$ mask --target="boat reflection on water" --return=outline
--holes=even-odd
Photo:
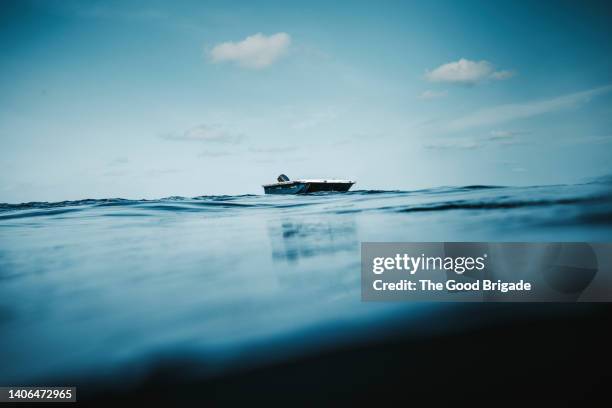
[[[334,255],[341,252],[359,252],[359,242],[357,236],[357,228],[354,218],[347,218],[328,218],[318,219],[289,218],[278,221],[270,221],[268,228],[272,251],[272,260],[295,264],[305,258],[311,258],[326,255]]]
[[[360,242],[356,219],[351,215],[338,217],[312,216],[305,216],[269,220],[268,227],[273,268],[279,287],[287,293],[304,294],[311,299],[316,298],[322,304],[332,304],[336,307],[348,307],[353,313],[357,313],[355,308],[359,309],[360,289]]]

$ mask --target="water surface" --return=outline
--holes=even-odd
[[[53,203],[0,204],[0,384],[25,384],[55,378],[136,378],[162,357],[201,356],[209,372],[221,371],[239,361],[265,362],[341,342],[353,342],[353,333],[372,331],[381,320],[397,317],[414,320],[414,332],[431,327],[437,315],[453,305],[429,304],[376,304],[360,302],[360,241],[609,241],[612,237],[612,198],[609,184],[603,183],[529,187],[472,186],[414,191],[356,191],[343,194],[317,194],[301,196],[206,196],[191,198],[173,197],[157,200],[108,199]]]

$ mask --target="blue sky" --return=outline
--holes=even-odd
[[[294,178],[351,178],[362,189],[412,189],[444,185],[490,184],[513,185],[578,182],[610,173],[612,134],[612,9],[604,3],[448,1],[424,2],[263,2],[3,1],[0,14],[0,202],[51,201],[102,197],[153,198],[175,195],[262,193],[261,186],[283,172]]]

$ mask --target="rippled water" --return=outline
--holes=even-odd
[[[389,315],[420,319],[449,305],[417,304],[376,304],[360,302],[360,241],[609,241],[612,237],[612,200],[609,183],[517,188],[476,186],[409,191],[358,191],[342,194],[318,194],[302,196],[210,196],[148,200],[105,199],[55,203],[0,204],[0,384],[26,384],[39,379],[68,378],[96,378],[112,376],[135,377],[160,358],[180,356],[201,356],[209,371],[221,370],[235,361],[280,359],[285,355],[340,341],[351,342],[351,333],[366,329]],[[415,323],[415,331],[428,326]]]

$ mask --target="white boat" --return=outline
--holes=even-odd
[[[282,174],[277,179],[278,183],[267,184],[263,185],[265,194],[304,194],[324,191],[345,192],[349,190],[356,182],[349,180],[325,179],[306,179],[290,180],[286,175]]]

